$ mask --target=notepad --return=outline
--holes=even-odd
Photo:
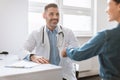
[[[18,61],[12,64],[7,65],[4,67],[11,68],[30,68],[40,65],[40,64],[34,62],[22,60],[23,61]]]

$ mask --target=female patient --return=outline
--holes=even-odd
[[[66,57],[67,56],[75,60],[79,61],[87,59],[92,57],[98,55],[100,64],[100,75],[102,79],[103,80],[120,80],[120,0],[108,0],[108,5],[107,10],[106,12],[108,13],[109,21],[113,21],[114,20],[118,22],[118,26],[110,30],[105,30],[101,32],[100,32],[85,44],[82,47],[78,48],[68,48],[63,50],[62,53],[63,57]]]

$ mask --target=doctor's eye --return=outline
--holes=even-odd
[[[57,13],[56,16],[59,16],[59,13]]]
[[[55,14],[51,13],[48,15],[52,16]]]

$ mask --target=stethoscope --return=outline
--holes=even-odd
[[[64,34],[62,30],[62,26],[60,26],[61,31],[57,33],[56,37],[57,35],[57,45],[58,47],[62,46],[64,38]],[[41,45],[44,46],[45,46],[45,38],[44,31],[45,25],[42,30],[42,41]]]

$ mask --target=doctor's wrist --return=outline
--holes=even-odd
[[[30,58],[29,56],[30,60],[31,62],[32,60],[32,56],[33,58],[35,54],[30,54]]]

